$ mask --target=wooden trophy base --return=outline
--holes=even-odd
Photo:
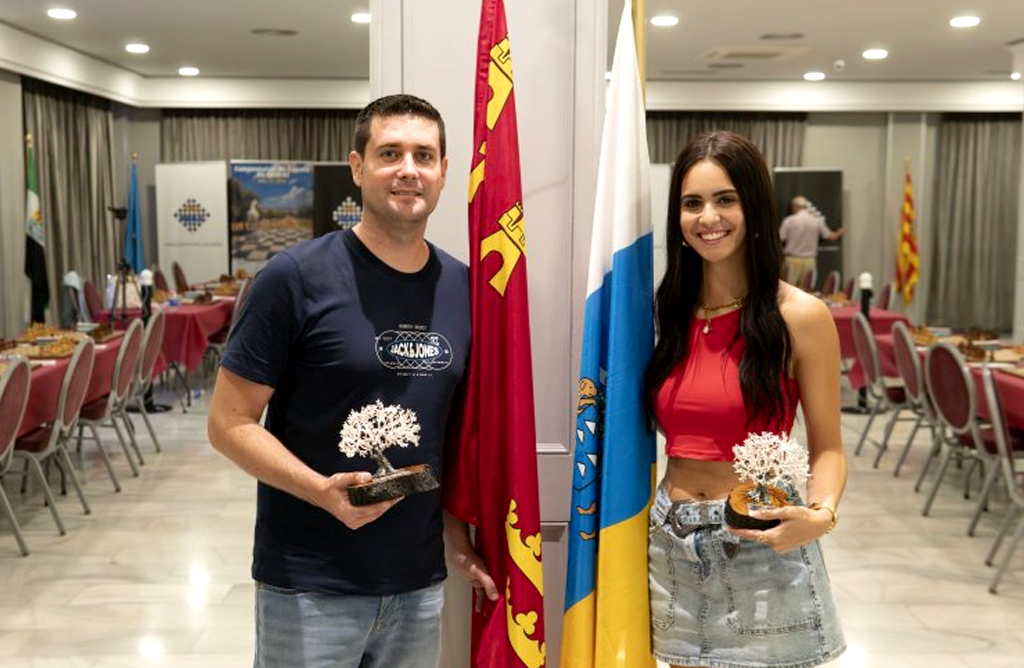
[[[398,469],[394,472],[376,477],[368,483],[349,486],[347,490],[350,502],[354,505],[363,506],[414,494],[430,491],[439,488],[439,483],[429,465],[423,464]]]
[[[760,519],[749,516],[750,492],[757,486],[751,483],[744,483],[732,488],[725,505],[725,519],[729,526],[742,529],[763,530],[769,529],[778,525],[781,521],[776,519],[768,520]],[[777,507],[788,505],[788,493],[774,486],[768,486],[767,489],[769,498],[766,505]]]

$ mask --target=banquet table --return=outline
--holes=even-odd
[[[70,356],[51,360],[39,360],[32,362],[30,392],[25,413],[18,431],[18,436],[22,436],[34,429],[55,419],[62,381],[70,359]],[[95,346],[94,364],[84,403],[88,403],[104,396],[110,392],[112,378],[117,356],[123,337],[119,336],[106,342]]]
[[[993,376],[1001,398],[1008,425],[1015,428],[1024,429],[1024,377],[1009,373],[1002,372],[999,364],[992,364]],[[874,338],[878,349],[881,371],[884,376],[899,377],[899,372],[895,357],[894,338],[891,334],[876,334]],[[986,363],[967,363],[976,387],[977,410],[980,417],[988,420],[990,413],[985,396],[981,370]],[[926,349],[919,346],[918,350],[923,363]]]
[[[155,308],[163,308],[166,313],[166,328],[162,348],[162,352],[167,362],[183,364],[188,371],[193,372],[199,368],[205,351],[208,345],[210,336],[228,326],[233,310],[234,298],[216,298],[209,304],[156,305]],[[102,318],[103,322],[116,321],[122,312],[118,309],[113,315],[108,311],[104,312]],[[139,309],[129,309],[124,313],[128,319],[139,317],[141,313]]]
[[[842,306],[830,308],[839,335],[842,357],[856,359],[856,349],[853,337],[853,321],[856,314],[860,312],[860,306]],[[905,316],[895,312],[872,307],[869,313],[869,321],[875,334],[889,334],[895,322],[903,322],[909,326],[911,321]],[[862,383],[861,379],[855,387]]]

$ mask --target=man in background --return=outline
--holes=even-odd
[[[816,260],[819,242],[822,238],[832,241],[839,239],[845,232],[844,226],[832,231],[826,224],[825,219],[803,195],[797,195],[791,202],[791,214],[784,219],[780,227],[780,235],[784,245],[784,253],[787,266],[787,279],[791,284],[800,286],[805,274],[809,273],[813,276],[816,272]]]

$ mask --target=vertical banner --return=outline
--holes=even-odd
[[[351,169],[347,163],[315,164],[313,170],[313,221],[314,235],[318,237],[333,231],[350,228],[360,221],[362,216],[362,206],[361,191],[352,180]]]
[[[917,237],[914,227],[915,217],[912,183],[910,169],[909,158],[905,162],[905,173],[904,196],[901,210],[899,235],[896,258],[897,262],[896,277],[897,288],[902,296],[904,305],[909,305],[913,299],[916,285],[919,278],[919,257]]]
[[[472,619],[472,668],[540,668],[545,665],[543,582],[527,282],[526,244],[511,53],[503,3],[499,0],[482,0],[476,68],[473,147],[469,193],[470,276],[472,307],[472,347],[458,456],[447,461],[445,469],[444,500],[446,510],[476,527],[476,545],[499,591],[499,601],[478,600]]]
[[[653,488],[655,445],[642,400],[645,370],[653,351],[653,239],[650,216],[650,169],[644,105],[638,69],[629,0],[624,6],[615,49],[600,156],[583,333],[570,516],[568,564],[560,667],[565,668],[653,668],[647,570],[648,513]]]
[[[173,261],[177,261],[191,282],[197,283],[217,278],[221,273],[228,273],[228,212],[226,188],[228,166],[222,161],[208,162],[163,163],[155,166],[158,238],[158,262],[165,272],[169,271]]]
[[[306,162],[274,161],[230,161],[229,197],[231,220],[231,270],[236,271],[242,269],[253,275],[276,253],[302,241],[313,238],[313,164]]]

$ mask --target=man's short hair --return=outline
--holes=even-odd
[[[396,94],[382,97],[372,101],[361,110],[357,116],[353,139],[354,150],[361,156],[365,156],[365,149],[370,138],[372,121],[376,116],[380,118],[409,115],[434,121],[438,128],[441,159],[446,156],[446,142],[444,122],[439,112],[428,102],[416,96],[405,94]]]

